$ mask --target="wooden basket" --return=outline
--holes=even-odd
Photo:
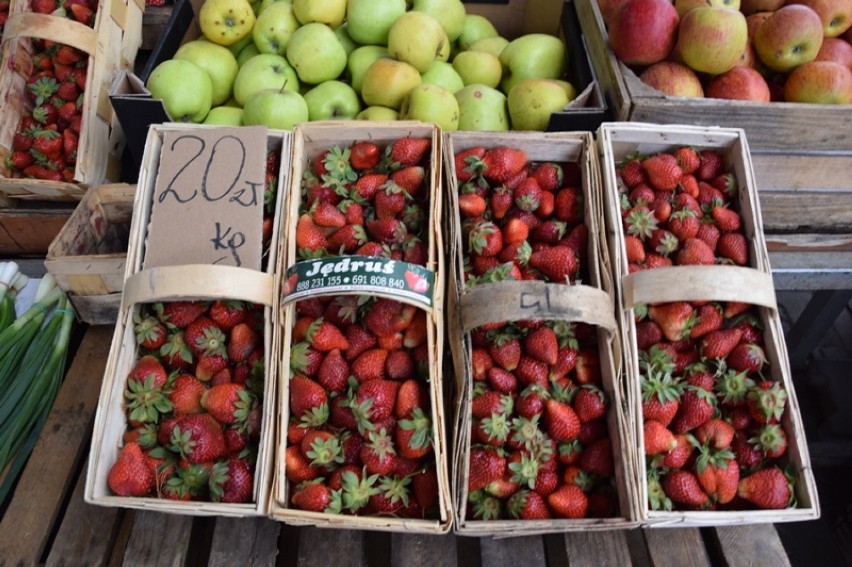
[[[643,525],[665,527],[725,525],[809,520],[819,518],[820,510],[799,407],[796,398],[781,324],[775,301],[775,295],[763,231],[759,202],[745,132],[741,129],[631,123],[605,123],[597,134],[602,157],[602,171],[607,237],[615,275],[615,284],[624,353],[624,378],[637,456],[640,516]],[[788,395],[787,408],[781,422],[789,441],[787,456],[796,476],[795,491],[798,507],[781,510],[717,511],[653,511],[648,505],[639,372],[634,307],[641,304],[700,299],[744,302],[758,305],[769,365],[769,379],[781,382]],[[751,267],[721,266],[681,266],[640,271],[629,275],[622,231],[616,164],[632,152],[647,154],[673,150],[682,146],[715,150],[723,156],[725,171],[731,171],[737,177],[739,205],[751,259]]]
[[[99,5],[93,29],[64,17],[24,12],[18,13],[8,21],[5,31],[2,67],[5,71],[0,76],[0,98],[5,101],[0,111],[0,194],[18,199],[55,200],[79,200],[86,187],[119,180],[124,138],[109,102],[108,90],[117,69],[132,67],[141,39],[141,21],[143,4],[132,0],[105,0]],[[45,180],[12,178],[4,159],[11,154],[12,139],[22,116],[28,111],[29,103],[25,93],[27,77],[32,66],[31,38],[49,39],[76,47],[90,56],[83,105],[83,122],[80,133],[77,159],[73,182],[58,182]]]
[[[281,297],[286,269],[297,262],[295,234],[299,208],[301,179],[311,160],[330,147],[350,144],[360,140],[370,140],[382,146],[405,136],[432,138],[431,167],[427,174],[430,192],[429,231],[430,239],[427,267],[435,276],[432,312],[428,313],[427,330],[430,355],[430,394],[432,410],[433,444],[438,481],[439,519],[407,519],[391,517],[324,514],[290,508],[290,484],[286,477],[285,453],[289,418],[289,364],[294,302],[287,303],[277,300],[278,313],[275,317],[275,340],[280,349],[278,395],[278,420],[273,487],[269,515],[274,519],[295,525],[312,525],[320,527],[427,533],[446,533],[452,524],[446,454],[448,446],[444,426],[442,362],[443,358],[443,245],[439,226],[441,214],[439,191],[441,174],[440,133],[436,126],[412,121],[374,122],[349,121],[345,122],[319,122],[300,125],[294,129],[291,180],[289,193],[287,237],[278,256],[276,292]]]
[[[265,515],[269,497],[274,431],[276,372],[277,353],[273,341],[272,306],[277,247],[272,247],[266,272],[227,266],[205,265],[184,265],[142,269],[153,194],[164,133],[169,130],[191,130],[209,126],[168,124],[152,127],[149,132],[144,162],[135,196],[121,305],[107,362],[96,414],[85,488],[85,501],[94,504],[193,515],[250,516]],[[107,485],[107,475],[119,452],[126,427],[123,394],[127,374],[138,357],[132,319],[142,303],[191,299],[219,299],[224,298],[241,300],[264,304],[264,361],[266,372],[263,397],[263,417],[254,478],[253,502],[242,504],[203,502],[180,502],[147,497],[143,498],[120,497],[112,494]],[[286,159],[290,154],[290,132],[269,130],[267,149],[279,152]],[[283,191],[278,191],[273,235],[279,234],[284,200]],[[287,164],[282,164],[278,179],[279,187],[286,187],[289,180]]]
[[[448,331],[455,370],[456,391],[453,465],[455,532],[463,535],[500,537],[564,532],[631,528],[638,525],[633,470],[634,450],[624,403],[620,377],[621,355],[614,315],[610,266],[603,242],[598,158],[591,133],[502,133],[496,137],[492,134],[455,132],[444,135],[444,148],[450,241],[448,247],[453,271],[448,297]],[[472,345],[469,331],[488,321],[539,319],[586,322],[597,326],[603,388],[610,402],[607,417],[615,464],[615,486],[619,500],[617,517],[603,519],[501,520],[467,520],[471,410],[473,380],[470,374]],[[585,223],[589,229],[588,272],[591,281],[585,284],[568,285],[539,282],[504,282],[464,288],[461,218],[458,212],[458,190],[454,156],[458,151],[475,146],[493,147],[504,145],[525,150],[529,160],[577,163],[581,170]]]
[[[802,153],[848,151],[852,149],[852,105],[841,105],[777,102],[765,103],[704,98],[668,96],[642,83],[636,74],[616,58],[610,46],[603,18],[598,3],[593,0],[574,0],[590,56],[598,79],[612,109],[614,120],[675,124],[691,124],[710,127],[719,126],[744,129],[754,150],[788,153]]]
[[[136,185],[124,184],[108,184],[89,188],[73,213],[48,248],[45,263],[46,270],[55,276],[58,287],[68,294],[80,319],[91,324],[114,324],[117,319],[123,285],[133,203]]]

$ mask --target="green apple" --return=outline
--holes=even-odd
[[[349,35],[357,43],[363,45],[388,45],[388,34],[392,24],[397,18],[406,12],[406,0],[348,0],[346,19],[347,17]]]
[[[253,38],[251,34],[249,34],[241,40],[227,47],[232,54],[237,57],[242,50],[247,46],[253,44]],[[198,39],[202,40],[206,40],[202,34]]]
[[[463,81],[465,85],[477,83],[486,85],[495,89],[500,83],[502,75],[502,66],[499,58],[491,53],[484,51],[464,51],[457,54],[453,61],[452,65]]]
[[[333,29],[341,25],[345,18],[346,14],[346,0],[292,0],[294,11],[297,18],[302,25],[314,22],[325,24]]]
[[[348,22],[343,22],[342,24],[334,29],[336,37],[341,44],[348,55],[359,46],[348,34]]]
[[[421,84],[410,91],[404,100],[400,108],[400,115],[401,119],[417,120],[436,124],[445,131],[454,131],[458,129],[459,117],[459,106],[454,94],[441,86],[430,84]]]
[[[443,87],[452,93],[454,93],[459,90],[464,86],[464,82],[462,78],[449,62],[437,61],[426,72],[421,74],[421,81],[425,84],[434,84]]]
[[[191,61],[206,71],[210,76],[212,83],[212,105],[217,106],[225,102],[231,95],[233,84],[239,69],[237,61],[233,54],[225,47],[209,41],[193,40],[182,45],[174,54],[173,59],[183,59]]]
[[[421,84],[421,77],[417,70],[408,63],[388,58],[381,58],[376,61],[368,68],[363,77],[361,87],[361,95],[364,102],[367,106],[378,105],[398,110],[405,96],[415,87]]]
[[[389,51],[384,46],[372,45],[364,45],[357,48],[350,53],[347,62],[347,69],[350,82],[355,91],[360,93],[364,75],[369,67],[376,61],[381,58],[389,58]]]
[[[274,3],[283,2],[288,4],[292,4],[292,0],[261,0],[258,7],[256,14],[258,15],[264,11],[268,7]]]
[[[357,120],[382,121],[394,121],[399,119],[399,114],[396,110],[381,106],[369,106],[360,112],[356,117]]]
[[[504,48],[509,44],[509,40],[501,36],[494,36],[480,39],[474,42],[469,48],[470,51],[486,51],[498,57]]]
[[[148,78],[146,85],[153,98],[161,100],[168,114],[174,122],[186,122],[199,123],[203,121],[212,106],[212,80],[206,71],[191,61],[179,59],[171,59],[163,62],[156,66]]]
[[[353,119],[361,110],[361,103],[358,95],[351,86],[341,81],[329,80],[315,86],[304,94],[304,98],[307,104],[309,113],[309,120],[313,121],[320,120],[330,120]]]
[[[237,62],[240,69],[244,64],[248,60],[256,55],[260,55],[260,52],[255,44],[253,42],[246,46],[242,49],[237,57]]]
[[[287,46],[286,57],[299,76],[300,81],[311,84],[318,84],[324,81],[335,79],[342,73],[346,66],[347,54],[334,32],[330,27],[324,24],[314,22],[303,25],[295,31]]]
[[[202,34],[209,40],[220,45],[229,46],[234,44],[251,34],[256,18],[250,3],[246,0],[205,0],[199,11],[198,21]]]
[[[462,31],[457,39],[459,48],[462,51],[468,50],[473,43],[482,38],[499,36],[498,32],[490,20],[483,16],[478,14],[466,14],[464,19]]]
[[[506,131],[510,129],[510,118],[508,113],[507,96],[499,90],[483,85],[472,84],[466,86],[454,94],[459,106],[459,130],[486,131]]]
[[[243,109],[243,124],[247,126],[256,125],[264,125],[269,128],[287,130],[292,129],[295,125],[309,120],[309,113],[307,104],[302,96],[297,92],[289,90],[282,91],[266,90],[256,94],[247,101]]]
[[[218,106],[211,109],[203,123],[210,125],[233,126],[242,126],[242,115],[243,111],[240,107],[224,106]]]
[[[442,51],[446,50],[446,56],[449,57],[449,45],[446,41],[447,36],[440,24],[434,17],[426,13],[410,11],[400,16],[393,22],[388,35],[388,49],[392,57],[399,60],[411,64],[419,73],[426,72]]]
[[[300,85],[297,74],[284,57],[274,54],[259,54],[246,61],[240,69],[234,82],[234,97],[242,107],[255,94],[261,91],[270,89],[275,90],[289,90],[298,91]]]
[[[462,33],[466,11],[465,7],[461,0],[413,0],[412,6],[412,10],[427,13],[433,16],[441,25],[445,31],[450,41],[455,41]]]
[[[523,130],[546,131],[552,113],[562,111],[565,107],[576,95],[574,88],[568,83],[550,79],[527,79],[516,84],[509,92],[507,96],[508,109],[513,130]],[[566,84],[571,88],[566,88]]]
[[[524,35],[511,41],[501,52],[499,58],[503,66],[503,78],[501,82],[501,87],[504,93],[508,93],[514,85],[523,80],[531,78],[561,79],[567,70],[566,53],[566,46],[559,38],[546,34],[534,33]]]
[[[292,5],[285,2],[277,2],[260,12],[251,34],[255,44],[261,53],[284,55],[287,45],[295,31],[301,26],[295,16]]]

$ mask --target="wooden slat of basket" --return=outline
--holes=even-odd
[[[145,511],[139,510],[134,513],[134,521],[124,554],[122,565],[126,567],[142,567],[154,565],[184,565],[189,555],[189,545],[193,522],[193,517],[173,514],[163,514],[151,511]]]
[[[216,519],[215,527],[212,538],[208,567],[232,567],[236,565],[274,565],[279,554],[278,547],[279,534],[281,530],[281,524],[267,518],[258,517],[254,518],[230,518],[222,517]]]
[[[681,567],[685,566],[696,567],[711,566],[710,559],[706,552],[699,528],[675,528],[665,530],[654,530],[648,529],[644,530],[648,551],[654,567]]]
[[[391,536],[391,567],[455,567],[457,563],[456,537],[445,535],[433,535],[394,533]]]

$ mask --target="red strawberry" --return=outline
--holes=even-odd
[[[728,367],[739,372],[756,373],[762,370],[767,361],[764,351],[759,345],[752,343],[747,343],[741,342],[731,351],[727,358]]]
[[[304,257],[325,249],[327,245],[326,236],[324,232],[314,221],[309,214],[302,214],[297,221],[296,234],[296,245],[300,255]]]
[[[432,146],[430,138],[412,138],[408,137],[399,139],[394,141],[389,148],[388,155],[389,161],[392,169],[396,169],[400,167],[417,165],[426,155]]]
[[[171,390],[168,396],[173,406],[174,413],[178,415],[201,413],[202,409],[201,402],[201,397],[207,390],[203,383],[195,377],[187,374],[176,376]]]
[[[651,186],[658,190],[670,191],[674,191],[677,187],[683,175],[683,171],[680,166],[676,157],[670,154],[662,153],[651,156],[641,163],[645,171]]]
[[[215,464],[212,470],[209,483],[211,498],[214,502],[233,503],[244,503],[252,501],[253,485],[253,469],[246,459],[232,458]]]
[[[404,196],[409,198],[418,196],[424,186],[426,173],[424,168],[418,165],[410,166],[391,172],[389,176],[390,181],[389,186],[395,186],[399,189],[401,188]]]
[[[389,475],[394,471],[397,465],[398,456],[392,439],[386,429],[382,428],[378,430],[371,430],[367,432],[367,441],[361,449],[360,454],[361,461],[367,474]]]
[[[346,350],[349,346],[348,341],[340,329],[331,323],[319,318],[314,321],[310,326],[307,332],[307,339],[312,348],[321,352],[327,352],[335,349]]]
[[[636,186],[647,181],[647,177],[640,158],[635,156],[628,156],[618,169],[619,176],[629,190]]]
[[[755,472],[739,481],[737,495],[762,509],[782,509],[788,507],[792,498],[792,489],[790,481],[781,469],[777,467],[770,467]]]
[[[359,431],[370,429],[372,425],[378,424],[393,416],[397,392],[400,386],[400,382],[378,379],[373,379],[361,383],[355,395],[352,410],[359,427]]]
[[[349,161],[353,169],[357,171],[363,171],[371,169],[378,165],[382,157],[381,150],[376,143],[365,141],[360,141],[352,144],[350,148]]]
[[[432,420],[425,414],[423,410],[418,408],[412,411],[407,419],[399,420],[395,435],[396,445],[401,456],[413,459],[420,459],[429,454],[432,450]]]
[[[539,493],[534,491],[524,489],[517,492],[509,498],[506,504],[508,513],[512,518],[525,520],[548,519],[552,517],[550,512],[544,499]]]
[[[206,302],[198,301],[174,301],[155,304],[155,309],[160,320],[164,322],[180,329],[184,329],[197,318],[207,311],[208,305]]]
[[[241,362],[247,359],[251,353],[255,351],[260,345],[260,337],[248,323],[238,323],[231,331],[227,348],[228,357],[232,362],[237,363]]]
[[[672,213],[668,221],[668,230],[681,242],[691,238],[695,238],[698,234],[700,227],[700,223],[699,218],[695,212],[685,208],[676,210]]]
[[[152,491],[155,486],[155,473],[149,465],[140,445],[135,442],[129,442],[123,446],[115,462],[111,467],[108,476],[108,486],[113,493],[119,496],[141,497]]]
[[[497,449],[485,447],[472,447],[470,451],[469,460],[468,487],[469,494],[475,492],[502,478],[507,468],[507,464],[506,460]]]
[[[572,224],[582,223],[583,217],[583,201],[582,194],[579,189],[572,187],[564,187],[557,192],[555,196],[554,211],[554,219]]]
[[[537,360],[550,365],[557,364],[559,345],[557,336],[553,329],[544,325],[537,328],[528,334],[524,340],[524,351],[530,356]]]
[[[723,166],[722,158],[715,150],[703,150],[699,152],[701,164],[695,173],[697,178],[704,181],[711,181],[719,175],[721,174]]]
[[[513,197],[515,206],[522,211],[533,212],[539,208],[542,195],[542,190],[535,178],[527,177],[514,189]]]
[[[199,357],[195,367],[195,374],[198,379],[207,382],[211,381],[213,377],[222,371],[227,370],[229,364],[226,357],[219,354],[213,355],[206,355]]]
[[[486,257],[495,256],[502,250],[503,246],[502,232],[498,226],[489,221],[479,221],[471,230],[468,236],[468,244],[470,250],[480,256]]]
[[[704,492],[715,502],[719,504],[725,504],[736,498],[740,472],[739,467],[730,451],[713,452],[703,448],[701,453],[696,460],[696,477]]]
[[[246,303],[241,301],[225,300],[216,300],[211,305],[207,315],[221,329],[226,332],[230,331],[234,326],[246,320],[248,307]]]
[[[327,510],[332,503],[333,497],[332,491],[327,485],[320,482],[305,482],[298,485],[291,496],[291,503],[297,509],[314,512],[323,512]]]
[[[711,265],[715,263],[715,256],[713,251],[704,241],[697,238],[689,238],[681,242],[681,247],[677,254],[676,261],[677,265]]]
[[[72,4],[70,7],[71,12],[75,20],[83,24],[91,27],[94,22],[94,11],[87,6],[80,4]]]
[[[346,388],[348,378],[350,374],[350,368],[348,363],[344,358],[340,349],[333,349],[324,356],[317,373],[317,382],[330,392],[341,392]]]
[[[522,170],[527,165],[527,155],[523,150],[504,146],[499,146],[487,150],[482,160],[485,165],[483,172],[483,176],[489,180],[498,183],[503,183],[508,181]]]
[[[553,191],[562,185],[564,177],[562,167],[556,163],[548,162],[544,162],[535,166],[529,175],[536,179],[542,189],[546,191]]]
[[[780,420],[786,407],[787,393],[779,382],[768,380],[761,380],[754,385],[748,392],[746,396],[746,403],[752,418],[759,424],[776,423]]]
[[[285,450],[285,473],[288,480],[293,483],[298,483],[315,479],[319,476],[319,468],[311,464],[310,460],[303,455],[299,446],[290,445]]]
[[[690,437],[686,434],[675,434],[675,438],[676,444],[675,448],[664,454],[659,466],[671,469],[678,469],[684,467],[691,457],[694,449]]]
[[[642,415],[645,420],[655,420],[667,427],[674,418],[679,407],[682,390],[682,385],[668,373],[664,374],[653,372],[643,377],[641,386],[643,399],[642,406]]]
[[[720,309],[716,304],[708,303],[699,307],[696,315],[697,319],[695,325],[691,328],[689,338],[694,339],[698,339],[710,332],[715,331],[720,329],[723,323],[723,317]]]
[[[368,330],[378,337],[385,337],[405,331],[412,323],[418,310],[416,307],[388,298],[380,298],[374,302],[372,306],[363,319],[363,323]]]
[[[589,503],[587,496],[580,487],[575,484],[564,484],[551,493],[547,497],[547,502],[550,509],[556,517],[574,519],[585,518]]]
[[[168,336],[168,331],[165,325],[153,316],[142,316],[138,313],[134,315],[134,331],[137,345],[144,349],[157,350],[162,347]]]
[[[521,345],[518,339],[507,335],[498,335],[490,346],[488,353],[496,364],[506,371],[513,371],[517,366],[521,356]]]
[[[203,463],[217,460],[226,454],[225,442],[222,427],[210,414],[201,413],[184,416],[175,424],[171,432],[170,447],[190,463]]]
[[[730,423],[719,418],[711,418],[693,430],[692,434],[700,444],[705,445],[712,449],[717,450],[727,449],[731,445],[735,432],[733,427]]]
[[[742,329],[734,328],[728,329],[721,329],[708,333],[701,338],[700,343],[700,349],[702,357],[709,360],[716,359],[725,359],[739,343],[743,333]]]
[[[221,329],[219,329],[211,319],[203,315],[198,317],[186,327],[184,334],[184,339],[191,352],[197,357],[206,356],[223,355],[227,354],[226,342],[226,338]]]
[[[248,413],[255,401],[254,396],[240,384],[228,383],[211,386],[202,396],[200,402],[202,407],[220,422],[225,424],[244,423],[248,418]]]
[[[686,387],[681,399],[680,407],[676,416],[671,425],[672,431],[676,433],[685,433],[697,427],[709,419],[715,410],[716,402],[715,394],[704,389],[690,385]]]
[[[646,455],[652,456],[665,453],[674,449],[677,445],[674,434],[658,421],[651,419],[645,419],[643,425],[643,435],[645,451]]]
[[[581,453],[578,462],[578,466],[585,472],[601,476],[611,476],[614,472],[614,461],[611,440],[607,437],[601,437],[589,443]]]
[[[458,196],[458,206],[463,219],[481,216],[487,209],[487,202],[483,197],[475,193],[465,193]]]
[[[581,423],[576,413],[570,405],[553,399],[546,400],[544,418],[544,422],[548,433],[555,441],[562,442],[571,441],[579,435]]]
[[[722,233],[717,244],[716,252],[719,257],[727,259],[736,265],[741,266],[745,266],[749,264],[749,253],[748,244],[743,234],[730,232],[732,233]]]
[[[572,277],[576,277],[578,266],[578,262],[576,254],[572,249],[566,246],[557,245],[543,248],[533,251],[530,256],[529,265],[542,273],[549,281],[561,283],[568,283]]]
[[[732,232],[739,231],[742,225],[742,220],[738,212],[726,207],[720,205],[712,208],[711,214],[719,230],[723,232]]]
[[[480,146],[465,149],[456,153],[454,157],[454,161],[456,177],[460,182],[465,183],[480,175],[484,165],[482,159],[486,152],[485,148]]]
[[[582,423],[593,421],[606,415],[607,403],[604,392],[599,388],[592,384],[586,384],[579,388],[574,396],[573,405],[575,412]]]
[[[291,377],[289,382],[290,394],[289,403],[293,416],[307,425],[320,426],[328,419],[328,393],[320,384],[303,375],[296,374]]]
[[[697,151],[691,147],[685,146],[675,150],[674,155],[678,162],[678,163],[685,174],[691,174],[698,170],[701,163],[701,160]]]
[[[710,500],[706,493],[702,489],[696,477],[690,472],[683,470],[674,470],[666,474],[662,481],[662,486],[665,493],[670,499],[676,503],[692,507],[703,507],[709,504]]]
[[[747,441],[752,444],[768,458],[778,459],[786,453],[788,443],[786,434],[779,424],[766,424],[757,429],[754,436]]]
[[[693,316],[694,310],[692,306],[689,302],[671,302],[660,304],[653,304],[648,307],[648,315],[650,319],[657,323],[666,339],[673,342],[688,337],[693,323]]]

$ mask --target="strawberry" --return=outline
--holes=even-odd
[[[352,410],[358,425],[359,431],[370,429],[374,425],[382,422],[393,416],[397,392],[400,386],[400,382],[380,379],[372,379],[361,383],[355,395]]]
[[[56,94],[62,101],[75,102],[80,95],[80,90],[76,83],[72,81],[68,81],[60,83],[57,89]]]
[[[468,487],[469,493],[473,493],[502,478],[507,468],[507,463],[505,458],[497,449],[485,447],[479,447],[475,446],[470,449],[469,460]]]
[[[564,442],[571,441],[576,438],[579,434],[581,423],[574,409],[568,404],[552,399],[548,399],[545,404],[544,423],[547,431],[551,438],[558,442]]]
[[[674,502],[691,507],[704,507],[708,505],[710,500],[707,494],[703,491],[699,482],[694,474],[685,470],[673,470],[666,474],[662,480],[662,487],[668,497]]]
[[[580,487],[575,484],[564,484],[551,493],[547,497],[547,502],[548,506],[555,516],[561,518],[578,519],[586,517],[589,502],[587,496]]]
[[[637,347],[641,350],[647,350],[662,340],[662,331],[657,323],[648,319],[636,322],[635,329],[636,329],[635,338]]]
[[[562,167],[558,164],[550,162],[545,162],[535,165],[530,173],[530,177],[536,179],[542,189],[549,192],[554,191],[561,186],[564,178]]]
[[[624,236],[625,249],[625,253],[628,263],[637,264],[642,264],[645,260],[645,246],[639,238],[629,234]]]
[[[518,380],[512,373],[501,368],[495,367],[489,370],[487,375],[488,381],[496,391],[506,394],[510,394],[518,390]]]
[[[695,438],[700,444],[708,446],[710,449],[721,450],[729,448],[732,442],[735,432],[733,427],[730,423],[719,418],[711,418],[696,428],[692,433]]]
[[[537,360],[549,365],[553,365],[557,363],[559,346],[558,339],[553,329],[547,326],[540,326],[528,334],[524,340],[523,350],[530,356]]]
[[[689,385],[684,390],[681,400],[680,406],[671,426],[672,431],[676,433],[685,433],[697,427],[707,421],[714,412],[716,404],[716,398],[713,393],[702,388]]]
[[[291,497],[291,504],[297,509],[314,512],[323,512],[328,511],[333,504],[335,495],[327,485],[320,482],[314,482],[310,481],[301,483],[296,487]]]
[[[296,246],[299,252],[300,257],[311,257],[326,248],[327,244],[326,236],[323,230],[315,223],[310,215],[303,214],[298,218],[296,230]]]
[[[415,379],[408,379],[402,383],[398,389],[395,404],[394,415],[399,419],[404,419],[409,417],[415,409],[427,409],[430,404],[429,396],[422,383]]]
[[[578,466],[584,471],[591,474],[602,476],[612,476],[614,473],[614,463],[611,440],[607,437],[601,437],[589,443],[588,443],[580,455],[578,462]]]
[[[216,300],[211,305],[207,314],[210,319],[221,329],[226,332],[230,331],[234,326],[245,321],[247,317],[247,311],[248,307],[246,303],[241,301],[227,300]]]
[[[724,258],[739,266],[745,266],[749,264],[749,253],[748,244],[743,234],[730,232],[721,234],[718,241],[716,252],[719,257]]]
[[[211,499],[215,502],[232,503],[243,503],[252,501],[253,485],[253,470],[247,460],[239,458],[231,458],[226,461],[216,463],[211,471],[209,482]]]
[[[668,373],[664,374],[654,372],[643,376],[641,386],[643,399],[642,404],[642,415],[645,420],[655,420],[667,427],[674,418],[679,407],[679,402],[682,391],[682,385]]]
[[[676,445],[672,450],[664,454],[659,464],[663,467],[670,469],[679,469],[685,466],[687,462],[691,459],[694,449],[693,445],[688,434],[674,434]]]
[[[415,499],[422,509],[427,510],[436,505],[438,501],[438,487],[437,470],[435,466],[431,466],[426,469],[412,476],[412,487]]]
[[[523,211],[530,212],[536,211],[540,205],[543,191],[536,180],[531,177],[527,177],[514,189],[513,196],[514,203],[517,208]]]
[[[421,166],[417,165],[413,165],[391,172],[389,176],[390,181],[389,186],[393,186],[402,190],[403,195],[407,198],[417,197],[423,187],[426,176],[426,170]]]
[[[377,241],[383,244],[400,244],[405,241],[408,231],[405,224],[398,219],[394,218],[387,218],[385,219],[377,219],[367,222],[366,226],[368,234]]]
[[[330,392],[341,392],[346,388],[350,370],[349,364],[343,356],[340,349],[333,349],[324,356],[317,373],[317,382]]]
[[[373,430],[367,431],[367,441],[361,449],[360,454],[361,461],[367,474],[388,475],[392,473],[397,465],[398,456],[392,439],[386,429],[382,428],[377,431]]]
[[[299,446],[290,445],[286,448],[284,457],[285,461],[285,472],[287,479],[292,483],[299,483],[316,479],[319,475],[319,468],[311,464],[310,460],[303,455]]]
[[[340,228],[346,224],[346,218],[343,212],[336,206],[330,202],[326,202],[317,201],[312,204],[308,213],[317,227],[334,228]]]
[[[601,389],[592,384],[585,384],[577,390],[573,400],[573,407],[578,417],[582,423],[593,421],[606,415],[607,403],[605,394]]]
[[[204,355],[198,358],[195,368],[195,374],[198,379],[205,382],[209,382],[222,371],[229,370],[229,363],[226,357],[220,354]]]
[[[679,165],[685,174],[691,174],[698,170],[701,164],[701,160],[698,153],[694,148],[687,146],[683,146],[674,151],[674,156],[677,160]]]
[[[305,425],[319,426],[326,422],[329,414],[328,399],[328,393],[320,384],[303,375],[296,374],[291,377],[289,382],[290,394],[290,409],[294,417],[298,419]]]
[[[624,220],[626,234],[632,235],[644,240],[650,237],[654,231],[658,229],[658,223],[656,217],[646,205],[637,205],[628,211]]]
[[[70,8],[73,18],[78,22],[91,27],[94,23],[94,13],[92,9],[82,4],[72,4]]]
[[[690,331],[694,320],[693,318],[694,310],[692,306],[689,302],[671,302],[660,304],[653,304],[648,307],[648,315],[650,319],[657,323],[666,339],[670,341],[677,341],[689,336]]]
[[[189,349],[195,357],[220,355],[224,356],[227,352],[226,341],[225,334],[217,327],[213,321],[206,316],[202,315],[193,320],[186,328],[184,332],[184,339]]]
[[[489,221],[479,221],[471,230],[468,236],[468,244],[470,250],[478,255],[484,257],[495,256],[503,249],[503,243],[502,232],[497,225]]]
[[[715,256],[713,251],[704,241],[697,238],[689,238],[681,242],[681,247],[677,254],[676,261],[676,265],[711,265],[715,263]]]
[[[619,165],[618,174],[624,184],[630,189],[638,185],[647,181],[647,177],[641,161],[640,156],[629,156]]]
[[[151,355],[145,355],[138,359],[134,364],[127,376],[127,385],[131,386],[135,384],[144,385],[148,388],[160,390],[165,386],[168,376],[164,367],[156,357]]]
[[[455,154],[454,161],[456,178],[460,183],[465,183],[480,175],[484,166],[482,160],[487,150],[481,146],[476,146],[459,151]]]
[[[50,160],[57,160],[61,158],[63,145],[62,136],[58,132],[51,130],[41,130],[35,134],[33,140],[32,151],[38,152]]]
[[[699,307],[696,314],[696,324],[690,329],[689,339],[698,339],[711,332],[719,330],[722,326],[723,322],[723,317],[720,309],[716,304],[708,303]]]
[[[767,424],[761,426],[755,433],[754,437],[748,439],[748,442],[752,444],[768,458],[779,458],[786,453],[788,443],[786,434],[779,424]]]
[[[660,153],[649,157],[641,163],[645,171],[649,182],[651,186],[658,190],[670,191],[674,191],[677,187],[683,175],[683,171],[680,166],[676,157],[670,154]]]
[[[360,141],[352,144],[350,148],[349,161],[353,169],[357,171],[363,171],[375,168],[380,162],[382,155],[381,150],[378,145],[372,142],[364,141]]]
[[[645,451],[645,455],[652,456],[665,453],[674,449],[677,445],[674,434],[658,421],[651,419],[645,419],[643,425],[643,435]]]
[[[167,396],[172,403],[174,414],[179,415],[201,413],[203,409],[201,405],[201,397],[207,390],[203,383],[195,377],[187,374],[183,374],[176,377],[173,383],[171,390]]]
[[[326,468],[338,466],[344,462],[340,438],[330,431],[311,429],[305,435],[300,442],[299,447],[301,452],[306,458],[310,460],[311,465],[325,469]]]
[[[721,232],[732,232],[739,231],[742,225],[742,220],[739,214],[735,211],[726,207],[720,205],[712,208],[711,214],[718,228]]]
[[[221,423],[228,424],[244,424],[248,418],[248,413],[255,401],[253,394],[240,384],[226,383],[211,386],[202,396],[200,400],[201,406]]]
[[[739,343],[743,333],[742,329],[734,328],[728,329],[721,329],[708,333],[701,338],[700,343],[700,349],[702,357],[706,359],[725,359]]]
[[[529,265],[542,273],[549,281],[561,283],[571,282],[571,278],[576,277],[579,266],[576,253],[570,247],[557,245],[543,248],[533,251],[529,260]]]
[[[414,138],[409,137],[396,140],[388,147],[388,158],[390,169],[397,169],[401,167],[417,165],[426,155],[432,147],[431,138]]]
[[[211,414],[200,413],[184,416],[175,424],[171,431],[169,448],[174,451],[180,453],[181,457],[192,463],[204,463],[217,460],[226,454],[226,449],[222,427]]]
[[[487,209],[487,202],[483,197],[475,193],[465,193],[458,196],[458,207],[463,219],[481,216]]]
[[[364,382],[368,380],[386,379],[385,365],[388,355],[388,351],[383,348],[374,348],[365,351],[353,360],[350,368],[351,374],[358,382]]]
[[[506,504],[508,513],[512,518],[525,520],[548,519],[552,517],[550,512],[544,499],[540,494],[534,491],[524,489],[518,491],[509,498]]]
[[[246,323],[239,323],[231,330],[227,347],[228,358],[234,363],[238,363],[247,360],[250,354],[256,350],[260,345],[260,337],[250,325]]]
[[[115,462],[110,468],[107,479],[109,488],[115,495],[122,496],[141,497],[152,491],[155,486],[155,472],[149,465],[140,445],[135,442],[129,442],[123,446]]]
[[[702,447],[701,453],[696,460],[696,477],[703,491],[715,502],[719,504],[726,504],[736,497],[740,474],[740,470],[731,452],[726,450],[714,452]]]
[[[514,193],[512,189],[504,185],[500,185],[493,190],[490,200],[491,214],[493,219],[499,220],[505,218],[511,209],[514,201],[513,197]]]
[[[711,181],[722,173],[723,165],[721,156],[715,150],[702,150],[699,153],[701,163],[695,174],[698,179],[704,181]]]
[[[69,45],[62,44],[58,49],[54,55],[55,62],[65,65],[72,65],[80,61],[84,56],[83,52]]]
[[[785,409],[787,398],[787,393],[779,382],[768,380],[761,380],[750,388],[746,396],[746,404],[752,418],[759,424],[766,424],[777,423],[781,418]]]
[[[741,342],[730,352],[727,358],[728,367],[739,372],[756,373],[762,370],[767,361],[763,348],[754,343],[749,343]]]
[[[169,324],[179,329],[184,329],[197,318],[206,312],[208,307],[207,303],[202,301],[173,301],[171,302],[157,303],[153,306],[158,317],[164,323]]]
[[[775,466],[759,470],[740,480],[737,489],[737,495],[761,509],[782,509],[789,506],[793,497],[791,482],[782,470]]]
[[[423,410],[418,408],[412,411],[407,419],[399,421],[395,436],[396,445],[401,456],[413,459],[420,459],[429,454],[432,450],[432,423],[430,418],[425,414]]]
[[[314,321],[310,326],[307,332],[307,340],[311,347],[316,350],[322,352],[327,352],[336,349],[345,350],[350,347],[348,341],[340,329],[331,323],[319,318]]]
[[[134,331],[137,345],[144,349],[153,350],[157,350],[161,348],[165,342],[168,335],[168,330],[164,324],[154,317],[149,315],[143,317],[140,313],[136,313],[133,318],[134,324]]]

